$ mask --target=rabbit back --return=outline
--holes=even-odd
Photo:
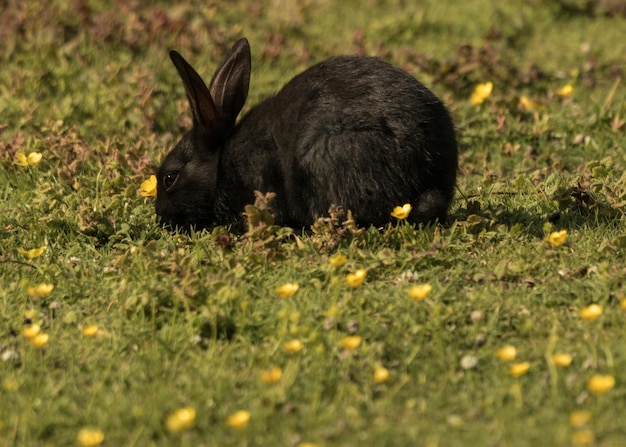
[[[376,58],[349,56],[340,56],[319,63],[292,79],[279,93],[256,106],[241,120],[226,143],[219,171],[223,173],[216,198],[216,215],[222,215],[227,220],[235,218],[231,211],[251,202],[253,190],[277,192],[275,207],[278,223],[305,227],[327,213],[331,204],[339,205],[353,212],[359,224],[380,226],[394,219],[389,215],[394,206],[410,203],[414,206],[408,221],[419,223],[445,219],[453,196],[457,166],[457,149],[454,126],[446,108],[434,94],[406,72]]]

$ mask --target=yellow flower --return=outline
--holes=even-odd
[[[517,354],[517,350],[515,346],[509,345],[505,345],[495,351],[495,355],[499,360],[508,362],[512,361],[516,358]]]
[[[515,377],[518,377],[523,375],[527,373],[530,367],[530,363],[528,362],[520,362],[512,365],[509,369],[509,374]]]
[[[77,435],[77,440],[80,445],[84,447],[92,447],[100,445],[104,440],[104,435],[102,431],[97,428],[89,427],[85,427],[80,429]]]
[[[228,426],[239,429],[244,428],[247,426],[251,416],[250,412],[246,410],[239,410],[228,417],[226,422]]]
[[[428,297],[432,291],[432,285],[427,283],[423,284],[415,285],[408,290],[407,295],[411,298],[417,301],[421,301]]]
[[[555,91],[556,95],[562,98],[566,98],[570,97],[573,93],[574,89],[572,85],[568,84],[563,86]]]
[[[586,386],[589,391],[595,394],[604,394],[611,390],[615,385],[615,380],[613,376],[609,375],[594,375],[587,381]]]
[[[317,444],[306,442],[302,442],[297,445],[297,447],[318,447]]]
[[[275,384],[281,379],[282,375],[282,369],[279,367],[273,367],[268,370],[264,371],[263,370],[260,374],[261,381],[267,384]]]
[[[40,298],[49,296],[52,292],[54,288],[53,284],[42,283],[36,286],[32,286],[27,288],[27,292],[31,297],[36,298]]]
[[[304,346],[302,342],[298,339],[294,339],[294,340],[289,341],[284,344],[284,347],[287,352],[291,354],[296,353],[302,350]]]
[[[144,197],[155,197],[157,194],[157,180],[155,175],[150,175],[149,179],[141,183],[140,188],[140,195]]]
[[[364,281],[367,275],[367,270],[363,269],[356,270],[356,272],[347,274],[345,278],[346,283],[350,286],[355,288],[360,286]]]
[[[581,427],[587,424],[591,418],[592,414],[588,411],[575,411],[569,414],[569,424],[573,427]]]
[[[570,365],[572,361],[573,360],[571,355],[566,353],[556,353],[550,356],[550,360],[555,366],[564,368]]]
[[[275,291],[279,296],[279,297],[284,299],[291,298],[299,288],[299,285],[296,283],[285,283],[275,289]]]
[[[363,339],[359,336],[347,336],[340,340],[339,344],[343,349],[348,350],[350,351],[355,350],[359,347]]]
[[[99,330],[97,325],[90,325],[82,329],[83,336],[84,335],[88,337],[92,337],[96,335],[98,331]]]
[[[36,323],[34,323],[30,325],[25,327],[22,331],[22,335],[27,338],[31,340],[37,336],[40,333],[41,329],[40,325]]]
[[[42,154],[38,152],[32,152],[27,155],[21,152],[15,153],[15,158],[14,163],[19,166],[24,166],[22,167],[31,166],[36,164],[42,159]]]
[[[577,431],[572,434],[572,443],[576,445],[593,445],[595,441],[594,433],[591,430],[586,429]]]
[[[191,428],[194,424],[196,416],[196,410],[192,407],[184,407],[177,410],[169,415],[166,420],[166,427],[169,432],[174,433],[180,432]]]
[[[398,206],[394,207],[393,212],[392,210],[391,216],[399,220],[403,220],[407,218],[411,212],[412,208],[411,204],[407,203],[402,206]]]
[[[28,164],[31,165],[37,164],[42,158],[42,154],[38,152],[32,152],[28,154],[27,159]]]
[[[486,99],[491,95],[493,88],[493,84],[494,83],[490,82],[483,83],[477,84],[473,92],[470,97],[470,103],[473,105],[480,105]]]
[[[566,242],[567,236],[567,230],[562,230],[560,231],[552,232],[546,237],[545,241],[553,247],[557,247],[561,245]]]
[[[625,297],[620,300],[620,305],[622,309],[626,310],[626,297]]]
[[[49,335],[45,333],[39,333],[31,339],[32,344],[36,347],[42,347],[48,343],[49,339]]]
[[[381,383],[386,382],[389,378],[390,374],[389,370],[381,366],[379,366],[374,370],[373,379],[375,383]]]
[[[345,255],[341,254],[335,254],[329,258],[329,261],[330,265],[336,268],[341,266],[344,265],[347,259]]]
[[[522,109],[527,112],[542,111],[547,107],[543,104],[526,96],[521,96],[519,100],[519,104]]]
[[[42,247],[30,249],[28,250],[22,248],[18,248],[17,251],[19,253],[28,259],[33,259],[39,257],[45,251],[46,247],[42,245]]]
[[[603,313],[603,307],[597,304],[592,304],[587,307],[579,310],[579,315],[584,319],[588,321],[592,321],[596,319]]]

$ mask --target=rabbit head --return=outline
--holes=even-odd
[[[247,39],[241,39],[231,49],[216,71],[208,87],[190,64],[176,51],[170,51],[170,57],[183,82],[193,116],[193,128],[186,133],[167,156],[158,170],[157,185],[156,212],[164,226],[174,228],[189,229],[192,225],[198,228],[210,226],[216,217],[212,215],[214,197],[218,179],[218,166],[224,143],[233,130],[238,115],[247,99],[251,67],[250,49]]]

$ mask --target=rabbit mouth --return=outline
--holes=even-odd
[[[161,227],[169,231],[190,234],[191,232],[200,231],[210,227],[207,225],[200,224],[194,220],[194,223],[188,222],[182,222],[173,220],[169,220],[161,216],[159,219],[159,223]]]
[[[160,226],[171,231],[176,231],[184,233],[189,233],[192,231],[198,231],[210,227],[212,218],[211,220],[209,216],[202,215],[197,207],[194,207],[190,212],[180,211],[172,212],[159,209],[158,203],[156,212]]]

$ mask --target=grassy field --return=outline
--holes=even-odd
[[[626,261],[626,38],[626,9],[619,0],[490,1],[312,0],[197,1],[172,5],[167,2],[82,0],[46,2],[7,0],[0,15],[0,446],[363,446],[626,446]],[[320,221],[310,233],[270,226],[242,235],[223,227],[189,236],[169,233],[156,225],[153,197],[140,197],[139,188],[191,122],[184,91],[166,52],[177,48],[207,79],[235,39],[247,35],[254,55],[249,107],[313,63],[340,52],[377,55],[406,69],[435,91],[448,106],[457,124],[461,154],[457,195],[448,223],[417,229],[399,222],[384,229],[356,229],[338,219]],[[469,100],[488,83],[494,87],[476,101]],[[365,270],[365,281],[351,275]]]

